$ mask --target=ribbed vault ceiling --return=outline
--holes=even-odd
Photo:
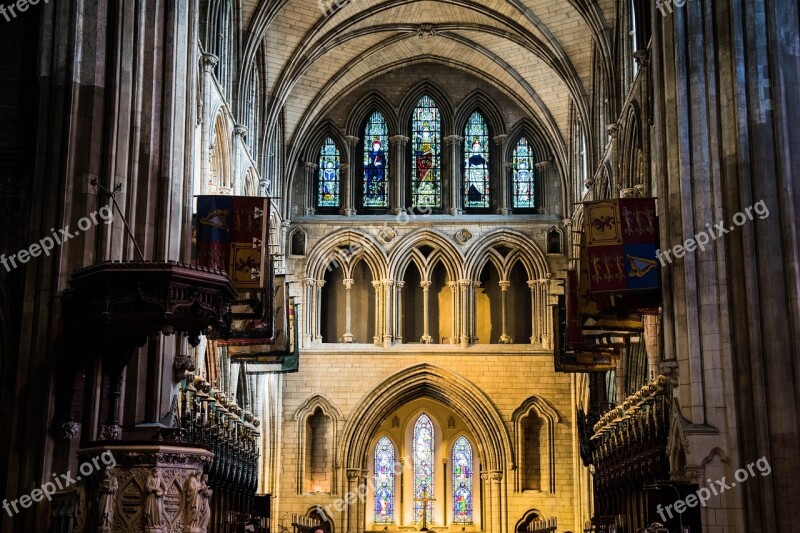
[[[604,58],[610,56],[605,20],[612,20],[615,0],[354,0],[326,15],[316,0],[242,0],[243,23],[248,30],[243,45],[244,65],[250,64],[260,46],[266,51],[267,67],[268,126],[284,114],[287,140],[296,140],[333,104],[360,84],[389,70],[420,62],[439,63],[467,71],[490,82],[527,110],[555,144],[563,146],[568,139],[569,105],[574,102],[578,113],[586,117],[591,85],[593,43],[597,42]],[[241,74],[246,85],[249,68],[245,66]]]

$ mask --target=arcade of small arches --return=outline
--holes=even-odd
[[[387,253],[379,241],[367,233],[348,229],[331,234],[310,252],[306,261],[303,300],[309,303],[303,324],[306,345],[325,343],[372,343],[385,346],[414,343],[463,345],[482,344],[530,344],[548,348],[551,342],[552,318],[548,311],[551,274],[545,255],[535,242],[522,233],[512,230],[499,230],[476,242],[463,254],[448,238],[437,230],[420,229],[403,238]],[[513,287],[529,290],[509,290]]]

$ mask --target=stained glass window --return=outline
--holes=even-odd
[[[464,154],[464,208],[469,209],[484,209],[489,208],[490,192],[489,184],[490,180],[489,159],[489,133],[487,124],[480,112],[475,112],[470,117],[465,128],[464,137],[465,147]]]
[[[395,458],[395,449],[390,439],[385,436],[378,441],[375,451],[375,461],[374,465],[375,479],[375,523],[392,523],[394,520],[394,510],[395,476],[394,470]]]
[[[321,208],[336,208],[340,207],[340,166],[341,158],[340,153],[332,138],[328,137],[321,148],[319,161],[318,198],[317,205]]]
[[[411,125],[412,137],[412,206],[417,207],[442,208],[441,158],[441,121],[440,112],[434,100],[427,96],[422,96],[413,112]]]
[[[414,495],[415,499],[425,497],[432,498],[434,493],[434,430],[432,422],[426,414],[422,414],[415,423],[413,434],[413,443]],[[423,503],[415,500],[415,521],[422,521]],[[426,508],[427,519],[430,523],[432,517],[432,505],[427,503]]]
[[[473,523],[473,464],[472,447],[468,440],[462,435],[454,444],[452,454],[453,476],[453,523]]]
[[[534,155],[530,145],[526,137],[522,137],[518,142],[513,152],[512,166],[513,170],[513,207],[520,209],[532,209],[536,207],[535,202],[535,166]]]
[[[363,199],[363,207],[368,208],[388,208],[388,156],[389,136],[388,127],[384,117],[380,112],[376,111],[368,118],[363,134],[364,164]]]

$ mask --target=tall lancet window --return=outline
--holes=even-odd
[[[464,209],[488,209],[490,205],[490,176],[489,133],[487,124],[480,112],[475,112],[470,117],[465,128],[464,137],[465,148],[464,153]]]
[[[395,474],[394,466],[395,462],[395,449],[391,441],[388,437],[384,436],[378,441],[375,451],[375,461],[374,465],[375,479],[375,523],[382,524],[394,523]]]
[[[521,137],[513,151],[512,163],[513,173],[513,207],[516,209],[533,209],[536,207],[535,200],[535,165],[534,154],[527,137]]]
[[[364,168],[363,195],[363,207],[369,209],[384,209],[389,207],[388,190],[388,160],[389,132],[385,118],[380,112],[376,111],[368,118],[363,132]]]
[[[473,462],[472,447],[466,437],[461,436],[453,446],[452,457],[453,481],[453,523],[464,524],[471,524],[473,520]]]
[[[442,208],[441,157],[441,118],[440,111],[435,101],[428,96],[422,96],[413,112],[411,127],[412,136],[411,197],[413,207],[434,208]]]
[[[426,414],[422,414],[415,423],[413,434],[413,459],[414,481],[414,495],[415,499],[426,497],[432,498],[434,491],[434,430],[432,422]],[[416,521],[422,521],[423,503],[420,501],[415,501],[414,506],[415,511],[414,516]],[[429,503],[425,507],[428,522],[432,521],[432,507]]]
[[[340,153],[332,138],[328,137],[325,141],[320,151],[319,159],[318,178],[318,190],[317,207],[323,209],[340,207],[340,168],[341,158]]]

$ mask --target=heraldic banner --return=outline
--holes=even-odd
[[[660,275],[656,253],[659,244],[658,223],[656,212],[655,198],[635,198],[588,202],[584,204],[584,241],[586,245],[588,258],[588,279],[591,292],[609,292],[658,289],[660,285]]]
[[[260,197],[224,196],[197,196],[197,247],[196,256],[198,265],[226,271],[238,290],[248,290],[263,289],[270,286],[269,275],[269,258],[265,246],[268,234],[269,208],[269,199]]]

